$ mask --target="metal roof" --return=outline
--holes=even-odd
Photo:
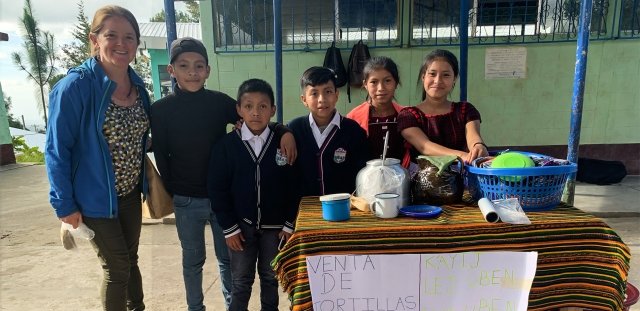
[[[165,22],[145,22],[139,23],[139,27],[141,36],[141,41],[140,48],[155,49],[166,49],[166,40],[167,34]],[[177,37],[192,37],[201,40],[202,38],[200,23],[176,23],[176,27]]]

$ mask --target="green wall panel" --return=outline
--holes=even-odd
[[[151,71],[152,79],[153,83],[154,99],[157,100],[161,98],[160,75],[158,68],[158,66],[164,65],[168,65],[169,61],[167,50],[163,49],[149,49],[148,52],[150,56],[151,62]]]
[[[212,70],[216,69],[221,72],[230,72],[234,71],[234,58],[232,57],[220,57],[216,60],[218,60],[217,65],[217,69],[212,66]]]
[[[257,71],[262,71],[266,70],[266,54],[255,55],[249,54],[243,54],[245,55],[240,55],[234,58],[234,71],[237,72],[248,72],[246,73]]]
[[[482,134],[490,145],[543,145],[566,144],[570,124],[576,47],[575,43],[525,44],[527,55],[527,70],[525,79],[484,79],[485,52],[488,47],[474,46],[469,48],[468,100],[478,108],[482,115]],[[585,87],[581,139],[582,144],[640,143],[640,52],[640,40],[618,40],[614,41],[590,41]],[[234,97],[239,83],[251,77],[262,78],[274,85],[275,81],[273,53],[256,52],[256,53],[221,54],[209,53],[213,71],[207,85],[220,90]],[[323,65],[324,51],[301,52],[283,52],[283,86],[284,118],[285,122],[308,112],[300,102],[299,77],[307,67]],[[417,75],[424,56],[434,49],[422,48],[407,48],[371,49],[371,55],[391,56],[398,64],[402,84],[396,92],[396,100],[402,105],[414,105],[420,102],[422,83],[417,84]],[[366,92],[352,88],[352,104],[347,102],[346,87],[342,87],[337,107],[343,115],[365,99]],[[347,62],[350,50],[342,50],[343,61]],[[451,97],[455,99],[459,96],[456,88]],[[458,54],[456,47],[450,49]]]
[[[8,113],[5,106],[4,97],[1,84],[0,85],[0,145],[8,144],[12,144],[12,139],[10,133],[8,119]]]

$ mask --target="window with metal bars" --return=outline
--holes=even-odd
[[[468,23],[469,44],[502,44],[571,41],[576,39],[579,24],[580,0],[467,0],[468,11],[466,16]],[[411,44],[420,46],[459,45],[460,0],[413,0],[411,8]],[[640,0],[593,0],[591,22],[590,27],[592,40],[596,40],[640,37]],[[609,8],[616,8],[618,12],[612,12]]]
[[[402,23],[410,23],[410,33],[406,35],[412,46],[459,45],[460,0],[282,0],[282,34],[283,50],[325,50],[334,40],[340,48],[349,48],[359,40],[365,41],[370,48],[402,46]],[[468,0],[469,43],[473,45],[571,41],[577,38],[580,0]],[[273,0],[212,0],[214,9],[215,52],[273,51]],[[593,0],[590,38],[594,40],[640,38],[640,0]],[[403,4],[407,2],[409,22],[403,18]]]
[[[402,0],[335,0],[327,1],[295,0],[282,0],[281,5],[283,50],[314,50],[326,49],[334,40],[338,46],[349,47],[359,40],[365,40],[370,48],[394,46],[399,45],[400,9]],[[273,51],[273,4],[271,0],[214,0],[216,52]]]

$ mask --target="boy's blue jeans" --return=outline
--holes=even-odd
[[[225,304],[228,309],[231,299],[232,281],[230,259],[224,235],[211,208],[210,199],[174,195],[173,199],[174,205],[177,231],[182,247],[182,253],[183,275],[185,286],[188,310],[193,311],[205,310],[202,286],[202,272],[206,257],[205,240],[204,234],[206,223],[210,223],[212,229],[215,253],[218,261],[222,291],[225,300]]]
[[[261,311],[278,311],[278,284],[275,273],[270,264],[278,252],[277,248],[279,242],[278,233],[282,230],[278,229],[267,229],[260,230],[241,221],[239,225],[245,240],[243,244],[243,251],[236,251],[230,250],[233,279],[233,287],[231,304],[229,310],[232,311],[246,311],[251,296],[252,286],[255,278],[256,268],[256,262],[260,283],[260,289]]]

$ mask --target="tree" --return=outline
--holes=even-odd
[[[48,84],[49,90],[53,89],[54,85],[60,80],[66,76],[66,74],[56,74],[58,75],[54,75],[49,81]]]
[[[200,17],[200,12],[199,3],[195,0],[186,0],[185,3],[187,7],[187,12],[191,18],[192,22],[199,23]]]
[[[4,100],[5,106],[7,113],[7,117],[9,124],[10,127],[23,129],[23,124],[17,119],[16,119],[11,111],[12,104],[12,100],[11,97],[5,97]]]
[[[33,12],[30,0],[25,0],[25,4],[23,10],[23,15],[20,20],[23,33],[24,49],[25,54],[14,52],[12,54],[12,59],[15,65],[21,70],[27,73],[29,79],[33,80],[39,87],[40,102],[42,106],[38,106],[42,111],[44,117],[45,127],[47,123],[47,104],[45,98],[45,87],[55,72],[55,62],[54,35],[48,32],[40,30],[38,23],[33,16]],[[24,57],[27,61],[25,64]]]
[[[61,59],[63,67],[68,70],[78,66],[91,56],[90,53],[89,35],[91,26],[87,17],[84,11],[84,4],[82,0],[77,4],[78,8],[78,14],[76,17],[78,23],[74,26],[74,30],[72,32],[72,36],[76,40],[69,44],[64,44],[61,48],[64,55]]]
[[[176,22],[181,23],[185,23],[194,22],[190,19],[189,15],[181,11],[176,11]],[[156,13],[150,20],[152,22],[164,22],[166,21],[165,17],[165,13],[164,9],[160,12]]]
[[[180,11],[176,11],[176,22],[185,23],[199,23],[200,18],[199,3],[195,0],[186,0],[185,3],[187,7],[187,13]],[[165,15],[165,11],[163,10],[160,12],[155,14],[150,20],[152,22],[166,22]]]
[[[154,101],[153,82],[151,76],[151,68],[149,58],[145,55],[140,55],[136,57],[136,61],[132,66],[135,71],[140,77],[143,81],[146,89],[149,95],[152,102]]]
[[[16,162],[33,162],[41,164],[44,164],[44,154],[40,151],[38,147],[29,147],[25,141],[24,136],[20,135],[21,136],[12,136],[12,144],[14,148],[16,155]]]

